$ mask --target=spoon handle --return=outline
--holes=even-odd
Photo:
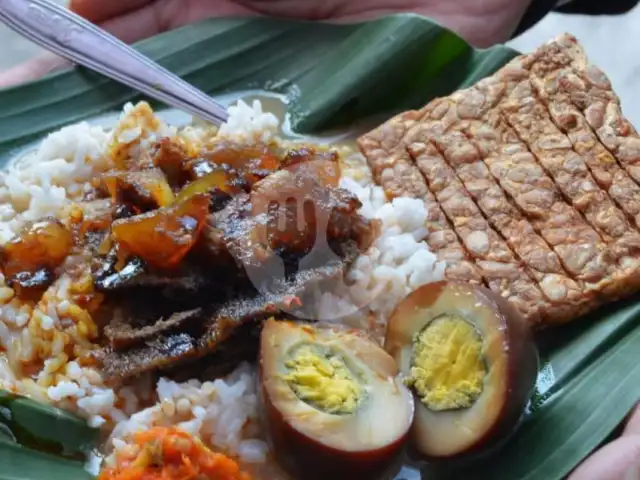
[[[226,121],[228,117],[226,110],[209,96],[197,89],[100,28],[83,19],[67,9],[48,0],[0,0],[0,19],[11,28],[44,48],[78,64],[82,65],[129,86],[171,106],[188,112],[200,118],[218,125]]]

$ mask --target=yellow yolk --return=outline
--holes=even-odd
[[[483,381],[488,371],[482,353],[483,343],[481,337],[470,323],[459,317],[451,315],[444,315],[435,319],[416,335],[414,340],[412,364],[410,375],[406,380],[407,385],[412,387],[422,402],[431,410],[438,411],[471,407],[483,390]]]
[[[364,396],[364,388],[341,358],[319,347],[305,344],[298,347],[292,352],[291,357],[285,364],[289,372],[283,377],[299,398],[306,403],[326,413],[339,415],[354,413],[358,408]]]

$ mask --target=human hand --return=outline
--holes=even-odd
[[[602,447],[587,459],[569,476],[568,480],[640,480],[640,403],[631,414],[620,437]]]
[[[506,40],[511,36],[531,0],[299,0],[70,0],[70,8],[77,13],[98,24],[124,41],[131,43],[153,35],[207,18],[222,16],[270,15],[274,16],[315,20],[340,21],[356,21],[391,13],[410,12],[424,15],[455,31],[472,44],[483,48]],[[58,57],[48,54],[0,74],[0,88],[35,79],[68,64]]]

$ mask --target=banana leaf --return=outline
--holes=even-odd
[[[89,427],[83,419],[57,408],[37,402],[33,400],[0,390],[0,425],[8,427],[16,441],[23,445],[67,456],[72,456],[93,447],[99,433],[98,429]]]
[[[84,467],[83,463],[62,458],[49,454],[26,448],[16,443],[10,442],[0,435],[0,480],[92,480],[92,476]]]
[[[84,467],[87,453],[95,448],[99,433],[97,429],[89,427],[84,420],[60,409],[47,405],[4,391],[0,391],[0,480],[25,480],[46,479],[85,480],[93,478]]]
[[[476,51],[454,34],[426,19],[412,15],[398,15],[358,24],[337,25],[258,18],[211,20],[170,32],[137,44],[138,49],[203,90],[212,94],[261,88],[287,95],[291,126],[299,133],[314,133],[341,126],[373,116],[385,117],[403,109],[420,107],[430,99],[470,85],[497,70],[518,53],[504,46]],[[564,478],[575,466],[610,435],[640,397],[640,362],[636,361],[640,346],[640,304],[637,298],[606,307],[569,326],[551,330],[538,338],[544,364],[539,376],[538,389],[524,423],[500,451],[478,465],[447,469],[424,468],[422,479],[443,479],[448,478],[554,480]],[[6,162],[12,151],[56,128],[106,112],[118,111],[124,102],[142,98],[125,87],[84,69],[75,69],[0,92],[0,162]],[[4,463],[10,453],[3,444],[18,448],[8,440],[0,442],[0,471],[5,473],[5,464],[15,469],[4,478],[65,480],[85,477],[66,473],[59,460],[37,454],[32,462],[27,449],[21,449],[9,464]],[[45,478],[20,464],[45,465],[52,462]]]
[[[302,133],[343,125],[369,115],[405,109],[472,83],[492,73],[518,53],[502,45],[489,50],[474,50],[456,35],[426,19],[413,15],[398,15],[356,25],[338,25],[269,19],[214,19],[173,31],[139,43],[139,50],[204,91],[214,94],[240,90],[262,89],[289,94],[292,128]],[[55,74],[39,81],[6,90],[0,96],[0,154],[51,130],[101,113],[120,109],[124,102],[138,98],[130,89],[84,68]]]

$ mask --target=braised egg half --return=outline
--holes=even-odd
[[[438,282],[420,287],[399,304],[389,321],[384,347],[396,361],[404,377],[405,385],[411,389],[415,400],[415,416],[411,436],[414,449],[425,457],[439,459],[479,454],[495,446],[515,429],[535,386],[538,368],[538,353],[528,326],[520,313],[501,297],[484,288],[462,283]]]
[[[260,369],[260,390],[268,438],[280,464],[298,478],[376,478],[393,464],[407,437],[413,420],[414,405],[410,391],[398,377],[398,368],[394,359],[375,342],[357,331],[270,319],[264,325],[261,336]]]

